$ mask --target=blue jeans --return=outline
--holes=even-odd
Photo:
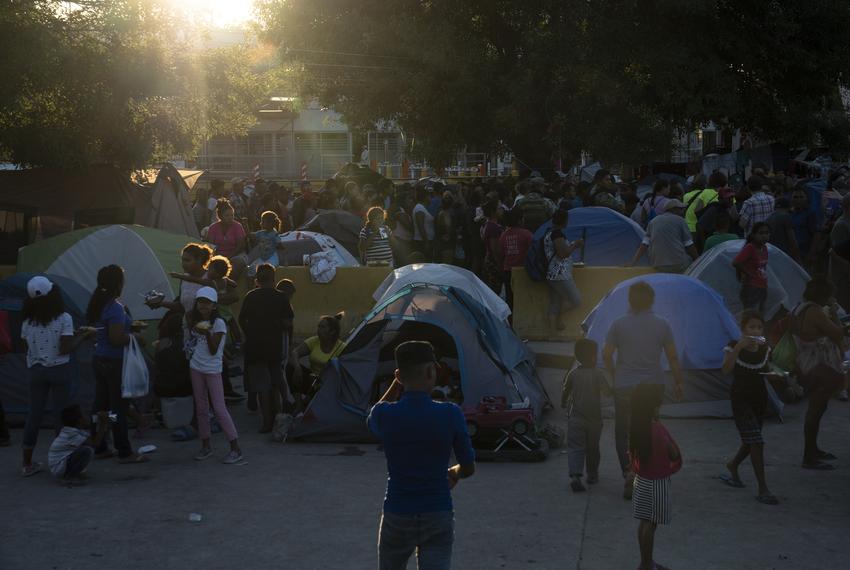
[[[405,570],[409,559],[415,549],[417,557],[417,566],[419,570],[447,570],[451,568],[451,560],[454,535],[454,516],[452,510],[417,514],[403,514],[383,513],[379,533],[379,570]]]
[[[67,404],[70,391],[70,367],[67,363],[55,366],[47,367],[40,365],[35,365],[30,369],[29,402],[29,412],[27,416],[23,438],[23,449],[28,450],[34,449],[37,442],[38,432],[42,424],[42,420],[49,395],[52,395],[52,410],[55,416],[54,421],[57,431],[61,428],[61,412]]]

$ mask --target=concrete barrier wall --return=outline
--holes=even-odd
[[[338,268],[336,275],[329,284],[315,284],[311,282],[308,267],[277,267],[276,280],[286,278],[292,280],[297,290],[292,302],[295,314],[294,331],[295,337],[301,339],[315,335],[318,319],[323,315],[346,311],[342,324],[343,337],[366,316],[375,304],[372,294],[390,272],[389,267],[366,267]]]
[[[627,268],[615,267],[574,267],[574,277],[581,294],[582,302],[580,306],[569,312],[564,320],[566,328],[563,332],[550,329],[546,316],[549,300],[549,289],[545,282],[535,282],[529,278],[524,268],[513,268],[512,281],[514,292],[513,327],[520,338],[534,340],[575,340],[582,336],[581,323],[587,315],[612,288],[621,282],[634,277],[655,272],[652,268],[642,267]]]
[[[345,311],[342,327],[344,336],[368,314],[375,304],[372,294],[389,273],[389,268],[377,267],[338,268],[335,278],[329,284],[317,284],[311,283],[307,267],[277,267],[276,280],[287,278],[293,281],[297,290],[293,303],[295,314],[295,337],[302,339],[315,334],[319,316]],[[513,273],[514,296],[514,328],[521,339],[562,341],[578,339],[583,335],[579,324],[612,287],[627,279],[653,272],[649,268],[585,267],[574,269],[574,275],[583,299],[582,304],[565,318],[566,331],[553,331],[549,329],[546,313],[549,299],[549,290],[545,283],[531,281],[523,268],[516,268]],[[249,289],[244,285],[241,297]],[[233,311],[238,314],[238,304]]]

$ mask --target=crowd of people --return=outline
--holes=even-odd
[[[634,264],[646,253],[657,271],[681,273],[697,255],[729,239],[747,239],[733,264],[742,282],[741,338],[724,348],[723,371],[732,376],[730,397],[741,444],[719,478],[730,487],[744,487],[738,468],[749,456],[758,482],[757,501],[771,506],[779,502],[767,486],[761,428],[767,405],[764,377],[770,373],[771,350],[761,309],[766,299],[768,244],[780,249],[816,274],[806,287],[805,301],[788,314],[784,326],[795,342],[796,370],[808,395],[802,467],[829,471],[834,455],[818,447],[819,426],[830,398],[847,385],[842,363],[848,329],[839,316],[850,307],[850,194],[842,193],[843,181],[832,179],[820,212],[813,211],[803,181],[755,173],[740,187],[731,187],[723,174],[695,178],[687,190],[660,178],[641,201],[633,185],[617,183],[607,171],[598,171],[592,184],[575,184],[569,179],[480,180],[448,186],[439,181],[396,187],[387,180],[375,187],[328,180],[318,192],[305,183],[297,194],[275,184],[213,181],[209,193],[200,191],[193,212],[206,243],[189,243],[181,252],[182,272],[171,274],[181,285],[175,299],[148,299],[150,307],[164,310],[156,335],[153,391],[161,398],[193,397],[194,413],[190,424],[173,431],[174,440],[200,439],[197,461],[213,458],[212,435],[222,431],[230,448],[221,461],[232,466],[247,463],[226,400],[244,399],[259,418],[259,431],[280,437],[317,391],[322,368],[345,349],[339,315],[321,317],[315,335],[296,345],[293,335],[295,285],[288,280],[275,281],[280,232],[301,226],[320,210],[342,209],[363,217],[359,253],[363,263],[395,266],[432,261],[468,268],[512,306],[511,270],[526,265],[539,226],[550,224],[538,244],[551,297],[547,312],[552,330],[564,329],[563,316],[582,302],[572,274],[572,253],[583,245],[566,237],[571,209],[590,205],[615,209],[646,228],[646,239],[634,256]],[[121,300],[125,275],[120,265],[101,267],[82,328],[74,329],[57,285],[42,276],[28,282],[21,335],[30,372],[30,407],[23,439],[21,474],[28,478],[44,468],[32,458],[48,400],[52,397],[58,435],[48,450],[49,471],[63,480],[77,481],[93,459],[116,456],[121,463],[143,463],[149,459],[132,448],[128,419],[144,430],[143,404],[122,396],[122,369],[126,345],[144,341],[143,324],[133,320]],[[616,455],[625,481],[623,491],[640,523],[638,534],[643,569],[663,568],[652,561],[656,525],[669,523],[672,511],[670,477],[682,467],[682,452],[657,417],[664,391],[661,357],[666,357],[674,377],[673,398],[682,397],[683,375],[670,325],[652,312],[655,292],[644,282],[629,289],[630,311],[612,325],[602,349],[586,339],[574,347],[578,366],[566,378],[561,405],[569,408],[568,443],[570,487],[578,493],[599,481],[602,394],[610,394],[614,400]],[[450,564],[453,521],[449,488],[474,472],[474,457],[459,409],[430,400],[440,367],[429,343],[409,342],[398,347],[396,377],[369,417],[368,428],[382,440],[391,474],[380,535],[381,567],[400,568],[415,547],[431,554],[437,568]],[[86,341],[94,341],[95,397],[88,415],[79,405],[69,406],[69,355]],[[228,373],[242,356],[246,396],[233,390]],[[240,300],[239,279],[250,279],[254,287]],[[430,529],[425,538],[411,539],[412,527]],[[435,442],[421,440],[421,425],[434,425],[428,432]],[[446,471],[451,450],[459,462]],[[241,300],[238,318],[229,308]]]

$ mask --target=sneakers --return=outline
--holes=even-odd
[[[30,466],[22,466],[21,471],[21,477],[29,477],[38,473],[42,471],[43,467],[41,463],[37,462],[33,462]]]
[[[592,485],[598,484],[599,480],[599,479],[598,475],[593,476],[589,475],[588,476],[586,480],[587,484]]]
[[[838,395],[838,400],[845,402],[847,402],[850,398],[849,396],[848,398],[848,390],[844,389],[846,390],[841,390]]]
[[[570,486],[574,493],[584,492],[586,489],[579,477],[574,477],[571,479]]]
[[[282,443],[286,441],[290,429],[295,419],[289,414],[282,414],[277,415],[275,418],[274,427],[272,431],[272,437],[273,441]]]
[[[234,451],[230,451],[226,457],[222,461],[222,463],[230,465],[243,465],[246,463],[241,453],[238,453]]]
[[[197,461],[203,461],[212,457],[213,455],[211,448],[202,448],[201,451],[193,458]]]

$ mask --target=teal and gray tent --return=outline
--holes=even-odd
[[[512,404],[531,406],[538,420],[549,399],[536,372],[534,355],[507,326],[464,291],[446,286],[410,285],[379,303],[351,334],[345,350],[328,364],[320,375],[321,387],[300,421],[293,426],[290,436],[299,439],[330,441],[371,441],[365,420],[371,407],[379,398],[391,379],[395,368],[394,352],[396,345],[409,340],[427,340],[433,344],[441,360],[458,373],[465,406],[476,405],[484,396],[503,396]]]
[[[20,337],[23,303],[27,295],[26,284],[36,273],[17,273],[0,281],[0,309],[9,312],[9,330],[13,343],[13,351],[0,358],[0,400],[8,414],[27,414],[29,407],[29,373],[26,366],[26,357]],[[94,381],[91,367],[92,343],[84,343],[71,356],[70,370],[71,380],[71,402],[80,403],[87,407],[92,404],[94,389]],[[60,288],[66,310],[71,316],[76,327],[85,324],[85,311],[91,293],[73,280],[52,274],[46,274],[48,278]],[[53,403],[49,402],[48,409],[52,409]]]

